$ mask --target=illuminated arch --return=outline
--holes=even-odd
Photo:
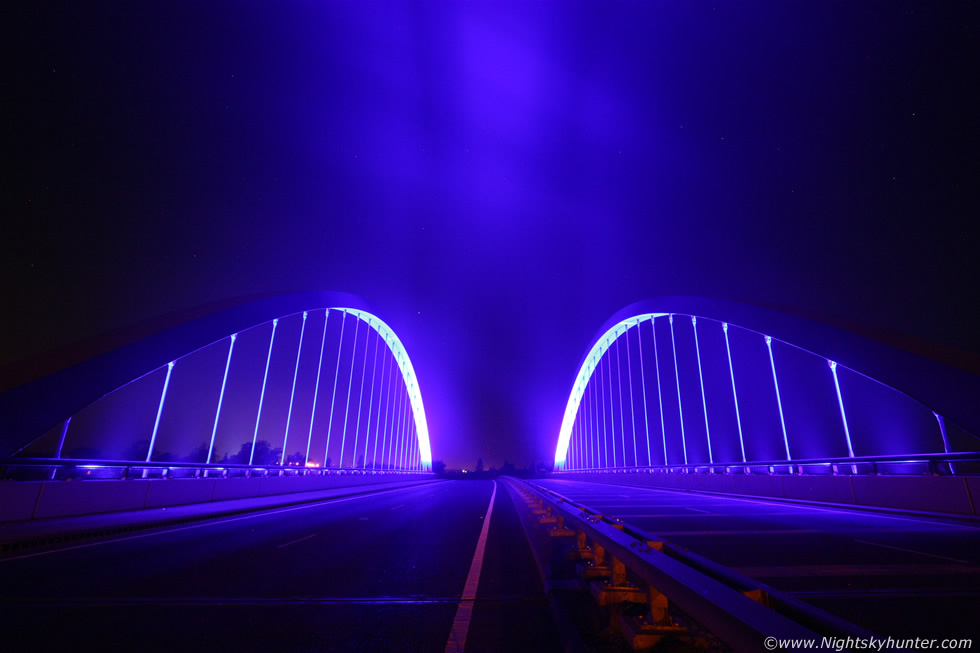
[[[12,389],[0,395],[0,451],[10,456],[29,445],[54,426],[67,420],[79,411],[119,388],[156,370],[173,368],[174,362],[185,356],[251,328],[296,315],[319,310],[339,311],[357,318],[370,326],[385,343],[397,364],[407,392],[417,439],[418,454],[424,469],[430,469],[432,456],[426,418],[419,381],[407,351],[393,329],[377,317],[365,301],[348,293],[319,292],[273,297],[247,302],[191,319],[58,372]]]
[[[694,297],[663,297],[635,303],[619,311],[601,327],[579,364],[561,422],[555,454],[555,467],[561,469],[565,464],[573,431],[587,388],[603,355],[632,327],[658,318],[678,316],[690,317],[692,325],[701,317],[720,323],[726,330],[729,324],[764,336],[767,348],[773,342],[779,342],[825,359],[836,384],[838,366],[846,368],[897,392],[931,410],[937,419],[945,442],[947,424],[955,424],[969,435],[980,432],[980,414],[974,398],[980,395],[980,376],[935,360],[886,345],[874,339],[786,313],[744,304]],[[842,401],[841,415],[849,451],[851,445]],[[783,434],[789,460],[789,444],[784,423]],[[683,439],[683,415],[680,434]],[[707,444],[710,457],[710,435]]]

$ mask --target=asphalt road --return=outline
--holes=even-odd
[[[208,521],[0,559],[0,612],[5,622],[0,649],[13,651],[70,648],[74,650],[217,650],[240,649],[445,651],[494,489],[493,481],[448,481]],[[499,483],[485,544],[480,578],[468,631],[466,650],[556,650],[559,641],[509,493]]]
[[[886,637],[971,637],[980,646],[980,526],[970,522],[792,504],[685,492],[550,479],[537,483],[606,515],[615,517],[815,605]]]

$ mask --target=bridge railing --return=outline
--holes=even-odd
[[[723,321],[681,313],[641,313],[616,322],[597,338],[583,359],[567,403],[556,450],[555,469],[569,471],[646,470],[778,473],[878,474],[883,473],[973,473],[976,466],[948,464],[943,458],[960,452],[979,457],[980,441],[975,435],[912,396],[832,358],[757,331]]]
[[[288,476],[293,477],[347,475],[397,475],[426,473],[416,470],[394,469],[371,469],[350,467],[340,468],[306,467],[294,465],[271,465],[217,464],[119,461],[75,459],[19,458],[0,461],[0,480],[96,480],[230,478]]]
[[[126,383],[56,423],[15,451],[0,453],[18,461],[22,472],[29,461],[45,460],[51,468],[74,469],[74,461],[90,461],[98,469],[139,467],[143,478],[169,470],[277,470],[329,468],[335,473],[353,469],[428,471],[431,459],[427,425],[418,382],[407,352],[395,333],[375,315],[354,308],[324,308],[288,314],[244,329],[185,354]]]
[[[782,474],[830,475],[947,475],[980,474],[980,453],[976,452],[943,454],[912,454],[881,456],[843,457],[794,460],[751,461],[747,463],[689,464],[674,464],[666,466],[614,467],[595,469],[581,469],[570,467],[555,472],[559,474],[588,472],[593,473],[632,474],[640,473],[757,474],[775,475]]]
[[[649,648],[667,636],[695,643],[705,630],[733,650],[761,650],[759,644],[767,638],[816,640],[825,637],[869,639],[872,633],[772,588],[669,543],[659,537],[573,501],[549,489],[530,483],[511,480],[512,487],[522,494],[538,524],[548,531],[548,538],[564,551],[563,558],[577,561],[578,584],[587,588],[600,605],[635,606],[644,602],[647,611],[639,617],[634,610],[620,608],[615,614],[621,631],[635,648]]]

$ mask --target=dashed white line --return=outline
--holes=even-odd
[[[304,537],[277,546],[277,548],[284,548],[297,543],[316,537],[315,533]]]
[[[868,545],[884,548],[930,557],[954,562],[962,564],[972,564],[968,561],[962,560],[930,553],[899,547],[856,539],[855,542]]]

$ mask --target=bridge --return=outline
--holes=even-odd
[[[272,298],[213,313],[4,393],[1,398],[0,569],[3,609],[21,626],[4,637],[14,651],[44,633],[50,643],[118,648],[262,646],[352,650],[404,647],[417,650],[644,650],[659,646],[759,651],[767,640],[843,642],[927,638],[963,644],[977,633],[969,616],[980,606],[977,512],[980,498],[976,375],[856,335],[771,310],[694,298],[661,298],[630,305],[611,317],[583,349],[557,435],[553,472],[534,478],[445,479],[432,470],[441,434],[430,437],[420,384],[405,344],[363,299],[335,292]]]

